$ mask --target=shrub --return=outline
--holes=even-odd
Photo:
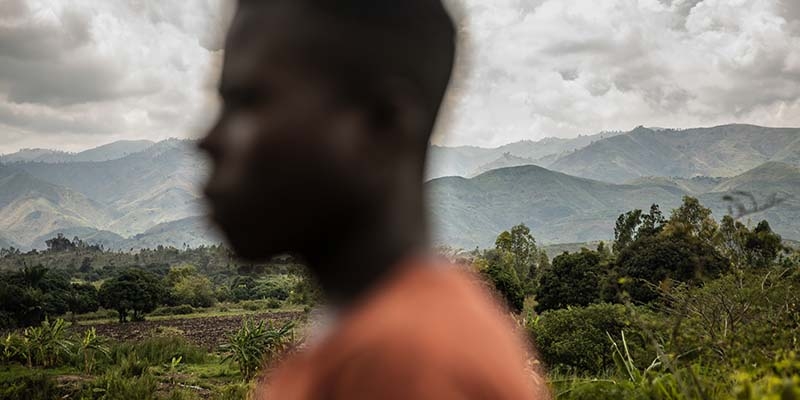
[[[60,392],[55,382],[49,377],[42,373],[37,373],[31,375],[16,377],[11,381],[6,381],[0,382],[0,398],[4,400],[48,400],[61,398],[65,395]]]
[[[182,305],[170,307],[160,307],[154,310],[150,315],[157,316],[181,315],[185,315],[194,313],[197,311],[190,305],[186,304],[182,304]]]
[[[286,351],[294,340],[294,321],[289,321],[279,327],[274,327],[271,322],[267,324],[262,320],[257,324],[251,320],[246,319],[239,330],[228,337],[228,341],[223,347],[223,351],[228,353],[222,361],[232,360],[237,363],[245,381],[250,380],[263,365],[272,361]]]
[[[282,304],[281,301],[273,298],[271,298],[267,300],[267,304],[266,305],[268,309],[276,309],[280,308]]]
[[[150,374],[144,373],[132,376],[126,376],[119,370],[111,370],[83,389],[80,398],[85,399],[110,400],[126,400],[130,399],[153,400],[158,399],[157,393],[158,383]]]
[[[552,371],[571,372],[581,374],[601,374],[614,365],[611,338],[619,340],[623,330],[627,338],[627,342],[635,359],[642,364],[649,364],[653,359],[646,359],[656,352],[644,353],[647,342],[642,328],[637,324],[631,311],[624,306],[601,303],[589,306],[547,311],[529,323],[529,328],[542,360]]]
[[[183,363],[202,363],[207,362],[209,357],[207,352],[198,346],[192,344],[182,337],[170,336],[150,338],[140,342],[131,342],[118,344],[111,349],[111,358],[113,363],[119,363],[126,357],[134,353],[141,359],[147,362],[147,364],[153,366],[168,363],[174,358],[182,357]]]

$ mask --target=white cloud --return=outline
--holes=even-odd
[[[215,78],[217,78],[223,33],[232,10],[231,0],[153,1],[28,0],[7,0],[4,17],[0,18],[0,153],[23,147],[49,147],[79,149],[121,138],[161,139],[174,136],[185,137],[199,135],[216,112]]]
[[[464,75],[455,84],[456,90],[436,141],[452,144],[500,145],[511,141],[556,136],[564,137],[604,130],[629,129],[637,125],[683,127],[738,122],[787,126],[800,126],[800,30],[795,29],[799,8],[790,0],[543,0],[533,5],[523,0],[466,0],[467,14],[465,25],[469,65]]]
[[[631,128],[637,125],[682,127],[744,122],[776,126],[800,126],[800,1],[785,0],[447,0],[455,3],[464,44],[458,73],[449,96],[436,141],[451,144],[497,145],[517,140]],[[154,0],[0,0],[0,153],[28,147],[84,148],[122,138],[160,139],[172,136],[183,137],[200,135],[217,111],[215,85],[221,59],[224,31],[233,9],[233,0],[158,1]]]

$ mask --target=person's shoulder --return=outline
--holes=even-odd
[[[521,367],[527,359],[527,349],[518,331],[518,327],[499,304],[494,301],[478,277],[462,267],[434,264],[418,265],[397,278],[397,283],[387,286],[386,293],[377,295],[374,302],[355,325],[362,338],[361,344],[377,352],[389,354],[412,363],[424,362],[454,368],[495,368],[508,369]]]

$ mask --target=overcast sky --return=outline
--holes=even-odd
[[[454,0],[463,41],[460,64],[435,141],[439,143],[493,146],[524,139],[538,139],[549,136],[568,137],[608,130],[629,130],[635,126],[686,127],[742,122],[774,126],[800,126],[800,0],[491,0]],[[152,139],[199,136],[214,117],[218,103],[215,91],[222,51],[222,38],[231,13],[232,0],[0,0],[0,154],[28,146],[78,150],[121,139]]]

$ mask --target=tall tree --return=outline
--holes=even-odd
[[[496,238],[495,247],[498,252],[511,255],[511,264],[515,271],[520,281],[528,281],[536,274],[537,250],[536,242],[534,238],[531,234],[529,228],[523,224],[515,225],[510,231],[504,231]]]

